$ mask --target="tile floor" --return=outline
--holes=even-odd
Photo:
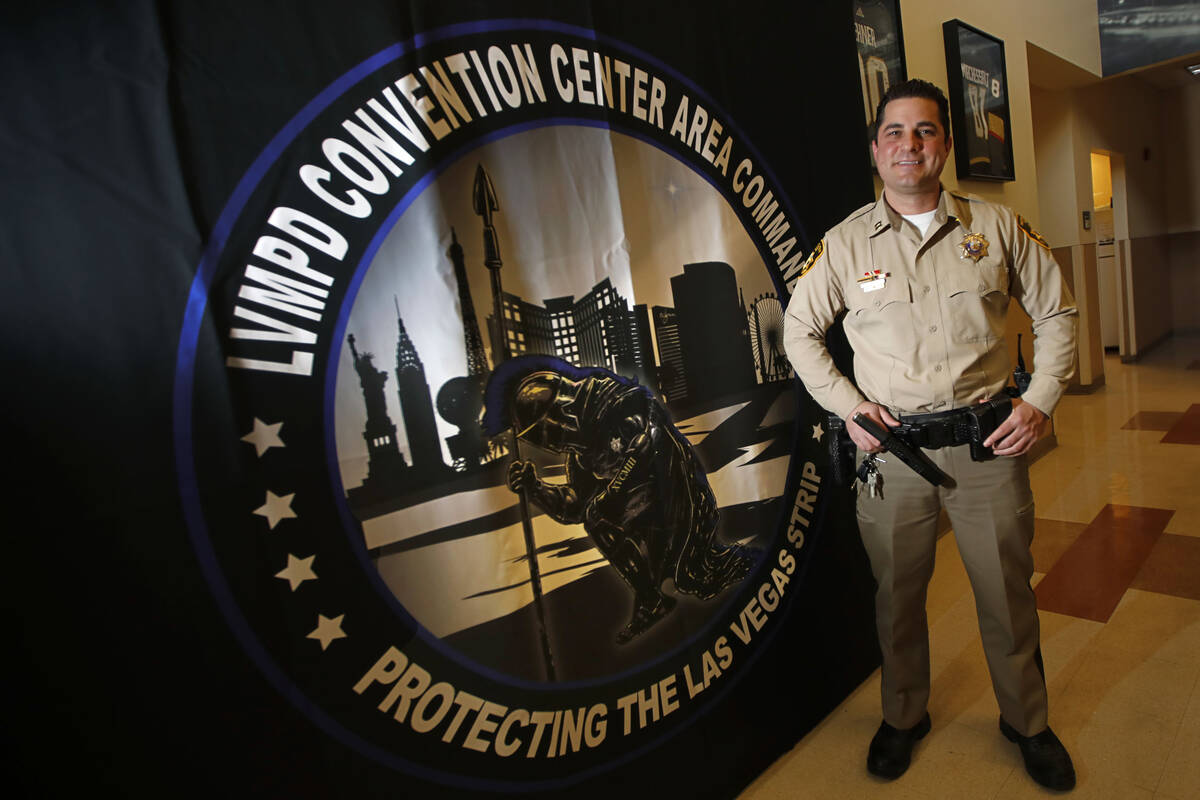
[[[1031,473],[1038,511],[1034,551],[1051,724],[1074,758],[1079,783],[1070,797],[1122,800],[1193,800],[1200,797],[1200,404],[1200,336],[1180,337],[1161,343],[1136,364],[1122,364],[1114,355],[1105,359],[1106,386],[1090,395],[1066,395],[1054,416],[1059,445],[1034,464]],[[1054,794],[1036,785],[1023,770],[1018,749],[997,732],[998,713],[979,640],[972,596],[952,535],[941,538],[928,601],[932,655],[932,732],[918,745],[910,771],[893,783],[873,778],[865,770],[865,749],[879,722],[879,671],[740,795],[741,800],[794,798],[940,800],[1005,800]]]

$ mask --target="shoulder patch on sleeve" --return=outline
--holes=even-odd
[[[1016,218],[1018,226],[1028,237],[1039,245],[1047,250],[1051,249],[1050,245],[1046,239],[1038,232],[1032,228],[1028,221],[1018,214]]]
[[[816,245],[802,266],[799,273],[798,278],[804,277],[811,268],[817,263],[824,253],[825,240],[821,239]]]

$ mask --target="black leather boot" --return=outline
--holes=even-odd
[[[923,719],[912,728],[900,730],[883,721],[870,744],[867,762],[868,771],[872,774],[887,779],[894,779],[900,777],[910,765],[912,752],[915,743],[926,735],[931,729],[931,718],[927,712]]]
[[[1020,734],[1001,717],[999,723],[1002,734],[1009,740],[1018,744],[1028,773],[1037,783],[1052,790],[1065,791],[1075,788],[1076,778],[1071,759],[1065,747],[1049,727],[1034,736],[1024,736]]]

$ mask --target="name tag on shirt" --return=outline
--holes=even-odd
[[[878,269],[872,271],[864,273],[863,277],[857,279],[857,283],[864,293],[876,291],[885,288],[887,274]]]

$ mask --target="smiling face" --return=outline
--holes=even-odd
[[[891,101],[885,106],[872,149],[879,174],[884,184],[886,196],[892,205],[923,206],[912,210],[896,208],[906,214],[930,210],[935,206],[940,188],[939,178],[948,156],[951,143],[949,135],[940,122],[937,103],[929,99],[917,97],[903,97]]]

